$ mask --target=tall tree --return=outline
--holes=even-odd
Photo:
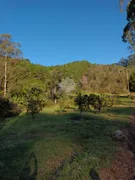
[[[131,92],[135,92],[135,72],[133,72],[130,76],[129,82],[130,90]]]
[[[132,55],[128,56],[128,65],[131,66],[135,66],[135,54],[130,54]]]
[[[4,57],[4,96],[6,96],[7,88],[7,63],[10,58],[19,58],[22,53],[20,49],[21,45],[20,47],[20,44],[12,41],[12,36],[9,34],[1,34],[0,37],[0,56]]]
[[[129,73],[128,69],[129,63],[129,59],[122,58],[118,63],[120,65],[124,67],[125,67],[126,73],[127,83],[127,87],[128,93],[130,93],[129,82]]]
[[[135,51],[135,0],[128,0],[128,1],[127,6],[126,4],[127,18],[127,22],[128,20],[127,24],[123,30],[123,37],[122,35],[123,42],[127,42],[130,43],[131,47],[130,45],[130,48]],[[127,2],[126,0],[120,0],[120,5],[123,6],[124,2]]]

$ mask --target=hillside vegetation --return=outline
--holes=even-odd
[[[67,85],[70,89],[69,85],[71,80],[75,83],[75,87],[72,92],[84,91],[86,92],[103,93],[101,92],[108,93],[127,93],[127,83],[126,68],[119,65],[104,65],[92,64],[87,61],[79,61],[58,66],[49,67],[33,64],[28,60],[16,60],[11,59],[8,63],[7,82],[7,91],[9,96],[15,95],[15,93],[21,93],[25,89],[32,87],[38,87],[43,89],[44,93],[49,97],[53,96],[53,94],[57,95],[60,89],[59,85],[64,79],[68,78],[68,79],[63,86]],[[0,58],[0,89],[2,95],[4,80],[4,62],[3,58]],[[129,68],[129,73],[131,74],[135,72],[135,68],[131,67],[133,68]]]

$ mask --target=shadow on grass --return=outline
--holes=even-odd
[[[128,121],[122,121],[115,119],[107,119],[107,116],[102,115],[98,114],[88,113],[84,114],[82,122],[74,117],[78,117],[79,113],[55,114],[41,113],[36,116],[34,120],[29,116],[20,116],[20,119],[12,123],[8,127],[5,132],[2,133],[3,138],[0,139],[0,144],[4,143],[4,148],[0,145],[0,179],[4,180],[15,179],[19,176],[19,180],[36,180],[37,175],[39,178],[38,172],[38,163],[36,159],[37,154],[33,151],[33,147],[35,143],[39,142],[43,139],[46,144],[48,149],[52,152],[51,157],[57,156],[64,152],[64,146],[62,150],[60,149],[62,145],[65,146],[64,142],[69,141],[73,144],[82,149],[80,160],[74,160],[70,165],[69,172],[67,172],[67,176],[71,173],[74,168],[76,168],[76,174],[75,178],[78,177],[79,178],[78,174],[80,173],[76,164],[79,163],[81,167],[88,169],[86,173],[84,169],[82,169],[81,176],[83,176],[83,172],[89,176],[94,179],[97,175],[96,170],[102,167],[110,165],[110,163],[113,158],[116,146],[116,142],[112,138],[112,134],[115,130],[124,128],[128,125]],[[110,110],[111,113],[118,115],[122,113],[127,116],[132,112],[126,108],[120,108]],[[40,151],[44,146],[39,147],[38,157],[40,155]],[[63,169],[61,169],[57,176],[59,178]],[[44,149],[45,156],[47,156],[46,149]],[[49,141],[53,141],[53,143],[49,145]],[[73,151],[79,152],[77,148]],[[11,136],[11,132],[16,135]],[[56,150],[53,152],[54,145]],[[88,162],[86,164],[86,157],[88,157],[87,160]],[[42,161],[46,164],[44,158]],[[31,166],[31,160],[34,163]],[[16,136],[18,140],[16,144],[16,142]],[[41,178],[47,179],[45,176]],[[90,168],[95,170],[91,170],[89,173]],[[29,156],[29,152],[32,154]],[[74,161],[78,163],[74,164]],[[31,172],[31,168],[34,170]],[[51,174],[54,172],[48,172]],[[74,166],[72,168],[72,163]]]
[[[100,180],[100,178],[97,172],[93,169],[91,169],[89,173],[89,178],[90,176],[91,180]]]
[[[26,162],[24,167],[19,178],[19,180],[36,180],[38,169],[38,167],[36,157],[34,153],[32,152],[27,162]],[[32,164],[33,167],[31,169],[31,162]]]
[[[109,109],[105,112],[110,113],[114,115],[121,116],[129,116],[133,114],[135,112],[135,108],[133,107],[115,107],[111,109]]]
[[[6,145],[2,148],[0,148],[0,179],[5,180],[7,180],[16,179],[16,178],[20,173],[21,169],[23,168],[24,162],[26,158],[25,156],[25,158],[23,157],[27,154],[25,154],[28,150],[29,149],[27,145],[28,144],[22,144],[13,146],[9,147],[6,147]]]

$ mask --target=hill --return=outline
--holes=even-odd
[[[49,67],[31,63],[29,60],[25,59],[21,60],[12,59],[8,62],[7,85],[7,90],[9,95],[12,95],[12,93],[19,93],[23,89],[28,88],[35,86],[43,89],[45,94],[50,95],[52,91],[58,92],[58,87],[59,83],[61,83],[64,79],[68,78],[75,83],[75,88],[74,92],[78,91],[82,91],[98,93],[104,92],[105,93],[127,93],[127,81],[125,68],[121,66],[117,65],[104,65],[92,64],[87,61],[78,61],[62,65],[52,66]],[[0,89],[1,93],[3,92],[4,76],[4,62],[2,56],[0,59]],[[133,67],[128,69],[131,73],[135,70]],[[66,82],[66,83],[68,87],[68,82]]]

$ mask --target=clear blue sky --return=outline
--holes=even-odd
[[[119,8],[119,0],[1,0],[0,9],[0,33],[9,33],[13,35],[13,40],[21,43],[24,56],[24,58],[27,58],[31,60],[31,62],[46,65],[64,64],[65,63],[78,60],[87,60],[93,63],[97,63],[108,64],[116,62],[121,58],[129,55],[127,48],[128,45],[123,43],[121,39],[122,30],[126,22],[125,17],[126,19],[125,13],[120,13]]]

